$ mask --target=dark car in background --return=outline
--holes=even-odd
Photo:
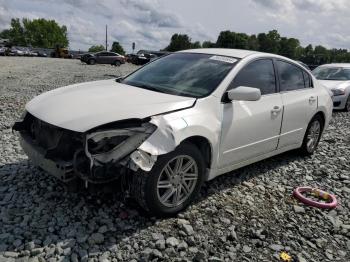
[[[136,54],[127,54],[125,55],[126,61],[126,62],[131,63],[135,63],[136,60],[138,55]]]
[[[34,54],[35,52],[37,56],[40,57],[47,57],[47,54],[45,52],[41,51],[35,51]]]
[[[125,57],[117,53],[104,51],[103,52],[82,54],[80,60],[90,65],[97,64],[109,64],[119,66],[122,64],[124,64],[126,60]]]
[[[137,52],[136,56],[133,56],[131,62],[134,64],[139,65],[143,65],[147,63],[165,55],[169,54],[171,52],[161,51],[142,50],[141,50]]]

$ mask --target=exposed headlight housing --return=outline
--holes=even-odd
[[[339,89],[333,89],[331,90],[334,96],[346,95],[345,94],[345,90]]]
[[[130,154],[135,150],[155,131],[157,127],[150,123],[143,123],[140,127],[128,128],[123,128],[100,131],[95,132],[86,135],[85,152],[89,157],[95,164],[102,163],[114,162],[120,160]]]

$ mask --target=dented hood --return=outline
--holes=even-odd
[[[115,121],[127,119],[140,119],[174,110],[177,110],[192,106],[195,102],[195,98],[191,98],[172,95],[156,92],[123,84],[118,83],[114,80],[102,80],[63,87],[44,93],[36,97],[26,105],[26,110],[33,115],[41,120],[56,126],[79,132],[84,132],[92,128]]]

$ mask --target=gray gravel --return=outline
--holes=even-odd
[[[96,195],[86,192],[74,193],[69,191],[55,179],[33,167],[20,148],[17,139],[11,132],[10,128],[15,120],[21,113],[26,102],[36,95],[50,89],[78,82],[115,77],[134,70],[136,66],[124,65],[118,68],[107,65],[87,66],[76,60],[4,57],[0,58],[0,261],[195,261],[280,261],[279,256],[282,251],[286,252],[296,261],[350,261],[350,117],[349,113],[335,112],[333,120],[321,143],[317,152],[313,157],[303,158],[294,153],[289,153],[263,161],[215,179],[205,185],[197,202],[176,218],[158,219],[145,217],[137,207],[122,200],[118,194],[106,194]],[[292,188],[302,185],[316,186],[336,194],[341,204],[334,210],[328,211],[305,206],[291,197]]]

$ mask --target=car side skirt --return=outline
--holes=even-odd
[[[294,145],[289,145],[285,147],[275,150],[266,154],[260,155],[256,157],[243,161],[242,162],[219,169],[209,169],[208,172],[207,181],[211,180],[223,174],[236,170],[240,168],[254,163],[280,154],[294,149],[300,148],[301,144],[292,144]]]

